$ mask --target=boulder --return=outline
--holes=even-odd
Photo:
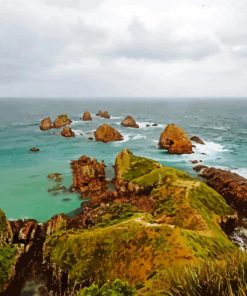
[[[132,116],[127,116],[121,123],[122,126],[134,128],[139,128],[139,124],[138,126],[135,120]]]
[[[75,137],[75,133],[73,132],[71,128],[67,127],[64,127],[62,131],[61,130],[61,135],[64,137]]]
[[[110,118],[110,116],[108,112],[109,111],[97,111],[99,112],[95,115],[97,116],[108,119]]]
[[[48,118],[43,118],[45,119],[41,120],[40,125],[40,130],[45,131],[49,130],[49,129],[53,128],[53,125],[51,120],[50,117],[46,117]]]
[[[193,136],[189,139],[192,141],[199,144],[205,145],[204,141],[197,136]]]
[[[117,130],[110,126],[106,124],[102,124],[104,125],[99,126],[95,132],[94,134],[95,136],[95,140],[98,141],[104,142],[119,141],[123,140],[123,137]]]
[[[55,127],[53,128],[59,128],[63,127],[67,125],[70,125],[72,122],[69,118],[67,114],[62,114],[58,116],[57,117],[54,122],[53,126]]]
[[[164,131],[161,133],[159,143],[159,147],[162,149],[166,149],[171,154],[189,154],[193,152],[192,149],[192,144],[189,138],[183,129],[179,127],[174,124],[168,124]]]
[[[87,111],[85,112],[84,113],[82,117],[82,120],[85,121],[92,121],[92,119],[91,114]]]

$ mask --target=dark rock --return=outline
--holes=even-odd
[[[199,144],[205,145],[204,141],[202,140],[197,136],[193,136],[189,139],[192,141]]]
[[[35,152],[41,151],[40,150],[40,149],[36,147],[32,147],[30,150],[30,151]]]

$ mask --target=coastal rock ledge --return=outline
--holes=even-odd
[[[191,141],[183,129],[179,127],[174,124],[168,124],[164,131],[161,133],[159,143],[159,148],[169,150],[167,151],[171,154],[189,154],[193,153],[192,149],[192,145]]]
[[[194,169],[200,172],[200,176],[206,179],[208,185],[223,196],[227,202],[241,214],[243,215],[247,215],[247,179],[243,177],[229,171],[224,170],[211,167],[210,168],[203,166],[199,166]]]

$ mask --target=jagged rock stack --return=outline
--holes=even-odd
[[[106,143],[106,142],[119,141],[123,140],[123,136],[115,129],[109,125],[105,124],[99,126],[95,132],[94,135],[95,135],[95,139],[96,141],[100,141]]]
[[[136,123],[135,119],[131,116],[127,116],[121,123],[122,126],[134,128],[139,128],[139,125]]]
[[[164,131],[161,133],[159,143],[159,147],[162,149],[166,149],[171,154],[189,154],[193,152],[192,149],[192,145],[191,141],[183,129],[179,127],[174,124],[168,124]]]

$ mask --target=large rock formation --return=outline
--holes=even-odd
[[[189,138],[183,129],[173,124],[169,124],[161,134],[160,137],[159,143],[159,147],[162,149],[166,149],[171,154],[189,154],[193,152],[192,149],[192,144]]]
[[[104,162],[99,163],[96,159],[91,159],[87,156],[83,156],[78,160],[72,161],[71,166],[73,174],[73,188],[77,191],[81,193],[82,197],[97,195],[101,193],[106,190],[106,184],[105,169]]]
[[[40,125],[40,130],[45,131],[49,130],[49,129],[53,128],[53,124],[50,118],[51,117],[46,117],[48,118],[43,118],[45,119],[41,120]]]
[[[200,175],[207,180],[207,184],[223,196],[229,204],[233,207],[240,213],[247,216],[247,179],[229,171],[224,170],[215,168],[210,168],[203,166],[205,167],[197,168],[200,169]]]
[[[139,127],[136,122],[134,118],[131,116],[127,116],[121,123],[122,126],[135,128],[139,128]]]
[[[95,136],[95,140],[107,143],[105,142],[119,141],[123,140],[123,137],[117,130],[110,126],[106,124],[102,124],[104,125],[99,126],[95,132],[94,134]]]
[[[61,130],[61,135],[64,137],[75,137],[75,134],[72,129],[68,127],[64,127],[62,131]]]
[[[110,115],[109,115],[108,111],[98,111],[96,115],[97,116],[102,117],[100,118],[110,119]]]
[[[67,114],[62,114],[58,116],[57,117],[54,122],[53,127],[55,128],[59,128],[63,127],[67,125],[70,125],[72,122],[69,118]]]
[[[82,117],[82,120],[85,121],[92,121],[92,119],[91,114],[87,111],[85,112],[84,113]]]

